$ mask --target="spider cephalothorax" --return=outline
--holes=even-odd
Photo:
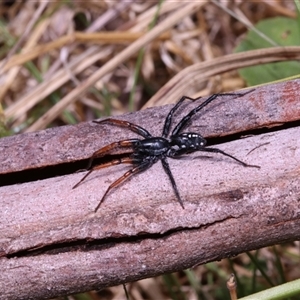
[[[183,96],[171,110],[167,116],[164,124],[162,137],[154,137],[145,129],[135,124],[125,121],[114,119],[107,119],[100,121],[92,121],[98,124],[111,124],[127,128],[143,137],[143,139],[129,139],[115,142],[103,147],[92,154],[88,167],[89,171],[73,188],[76,188],[89,174],[95,170],[100,169],[119,164],[132,164],[133,168],[128,171],[121,177],[109,186],[100,201],[95,210],[97,211],[108,192],[131,176],[149,168],[160,159],[164,169],[170,180],[177,199],[184,209],[184,206],[168,163],[167,158],[177,158],[182,155],[198,151],[218,153],[229,157],[246,167],[260,167],[255,165],[250,165],[219,149],[206,147],[206,140],[200,134],[192,132],[180,133],[184,128],[189,120],[200,110],[218,97],[225,96],[231,96],[240,97],[252,91],[253,90],[242,93],[213,94],[201,104],[189,112],[175,127],[169,137],[172,118],[174,113],[183,102],[187,99],[192,101],[197,100],[186,96]],[[125,148],[125,147],[133,149],[125,157],[116,159],[109,162],[91,167],[94,159],[103,156],[112,150],[118,148]]]

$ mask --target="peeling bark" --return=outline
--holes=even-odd
[[[261,169],[245,168],[229,158],[220,155],[197,153],[175,160],[170,159],[169,163],[185,205],[184,211],[177,201],[168,179],[159,162],[145,172],[134,177],[109,194],[97,213],[93,212],[109,184],[124,173],[128,166],[121,165],[92,173],[78,188],[71,190],[84,173],[79,173],[8,186],[1,187],[0,236],[0,299],[43,299],[110,286],[178,270],[236,255],[240,253],[265,246],[300,239],[300,127],[296,127],[269,132],[219,145],[219,148],[250,164],[260,165]],[[132,136],[128,131],[112,126],[99,126],[87,123],[76,126],[67,126],[0,140],[0,150],[2,173],[6,173],[79,160],[88,157],[97,149],[107,143]],[[188,130],[200,132],[205,136],[220,136],[300,120],[299,91],[300,79],[257,88],[246,96],[235,99],[221,99],[194,118]],[[170,106],[125,115],[124,118],[143,126],[155,134],[159,134]],[[195,103],[187,105],[180,115],[191,108]]]

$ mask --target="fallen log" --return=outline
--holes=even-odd
[[[114,285],[187,268],[266,246],[299,239],[300,217],[300,105],[298,100],[300,79],[260,87],[240,98],[219,98],[193,119],[188,130],[199,132],[208,138],[224,136],[231,141],[215,146],[250,164],[260,165],[260,169],[244,167],[229,158],[217,154],[195,153],[180,159],[168,160],[185,205],[183,210],[177,201],[170,183],[159,162],[150,169],[132,178],[109,194],[95,214],[94,210],[109,184],[118,178],[127,170],[127,166],[122,165],[94,172],[77,189],[71,189],[85,173],[74,173],[73,168],[81,161],[85,162],[94,151],[111,142],[135,136],[132,132],[112,126],[88,123],[62,127],[0,139],[1,174],[0,249],[0,299],[45,299]],[[144,126],[154,135],[160,135],[165,117],[171,106],[165,106],[125,115],[120,118]],[[176,120],[203,100],[193,103],[188,102],[176,116]],[[63,167],[65,174],[57,176]],[[249,135],[239,140],[238,135]]]

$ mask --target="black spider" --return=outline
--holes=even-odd
[[[246,163],[216,148],[206,148],[206,140],[200,134],[191,132],[185,133],[180,133],[187,124],[191,117],[219,96],[235,96],[239,97],[253,91],[252,90],[244,93],[239,93],[213,94],[201,104],[189,112],[174,128],[170,137],[168,138],[172,121],[173,114],[186,99],[194,101],[200,98],[194,99],[184,95],[179,101],[170,111],[166,118],[161,137],[154,137],[145,129],[132,123],[115,119],[107,119],[100,121],[92,121],[98,124],[110,124],[125,127],[142,136],[145,139],[128,139],[112,143],[100,149],[92,154],[88,167],[89,171],[72,189],[76,188],[89,174],[95,170],[105,168],[111,166],[125,163],[134,165],[134,167],[109,186],[103,196],[96,208],[95,212],[97,211],[108,192],[134,174],[141,172],[149,168],[160,159],[164,169],[170,180],[176,196],[183,209],[184,207],[183,202],[178,191],[175,181],[168,164],[167,157],[176,158],[185,154],[197,151],[201,151],[219,153],[229,157],[240,163],[245,167],[253,167],[260,168],[259,166],[246,164]],[[91,168],[93,160],[98,157],[102,157],[111,150],[125,147],[133,148],[126,157],[115,159],[107,163],[95,166]]]

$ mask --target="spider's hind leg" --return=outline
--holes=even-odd
[[[138,139],[127,139],[129,140],[118,141],[120,142],[115,142],[103,147],[100,149],[94,152],[90,158],[87,168],[88,171],[90,168],[90,170],[73,188],[73,189],[77,187],[93,170],[108,167],[117,164],[119,164],[115,162],[122,161],[118,163],[129,163],[131,162],[125,160],[130,158],[117,159],[107,163],[95,167],[91,169],[92,165],[93,161],[97,158],[102,157],[110,151],[119,148],[133,148],[136,144],[140,142],[140,140]],[[131,152],[127,154],[131,154],[133,152]]]
[[[144,171],[152,166],[153,162],[148,160],[146,160],[141,162],[140,163],[138,159],[137,161],[134,159],[130,158],[132,164],[133,163],[135,165],[139,162],[139,164],[125,173],[125,174],[118,179],[109,186],[95,209],[95,213],[99,208],[104,199],[111,189],[115,188],[127,179],[132,176],[143,171]]]
[[[86,169],[90,169],[94,160],[94,159],[102,157],[106,154],[112,150],[120,148],[128,148],[132,147],[141,140],[137,139],[129,139],[127,140],[126,140],[115,142],[103,147],[100,149],[94,152],[90,158],[88,165]]]
[[[133,164],[133,159],[129,157],[124,157],[126,158],[115,159],[107,163],[101,164],[94,167],[89,170],[87,174],[86,173],[78,183],[74,185],[72,189],[74,189],[82,183],[93,171],[112,166],[120,164],[125,164],[125,163],[129,164]]]

